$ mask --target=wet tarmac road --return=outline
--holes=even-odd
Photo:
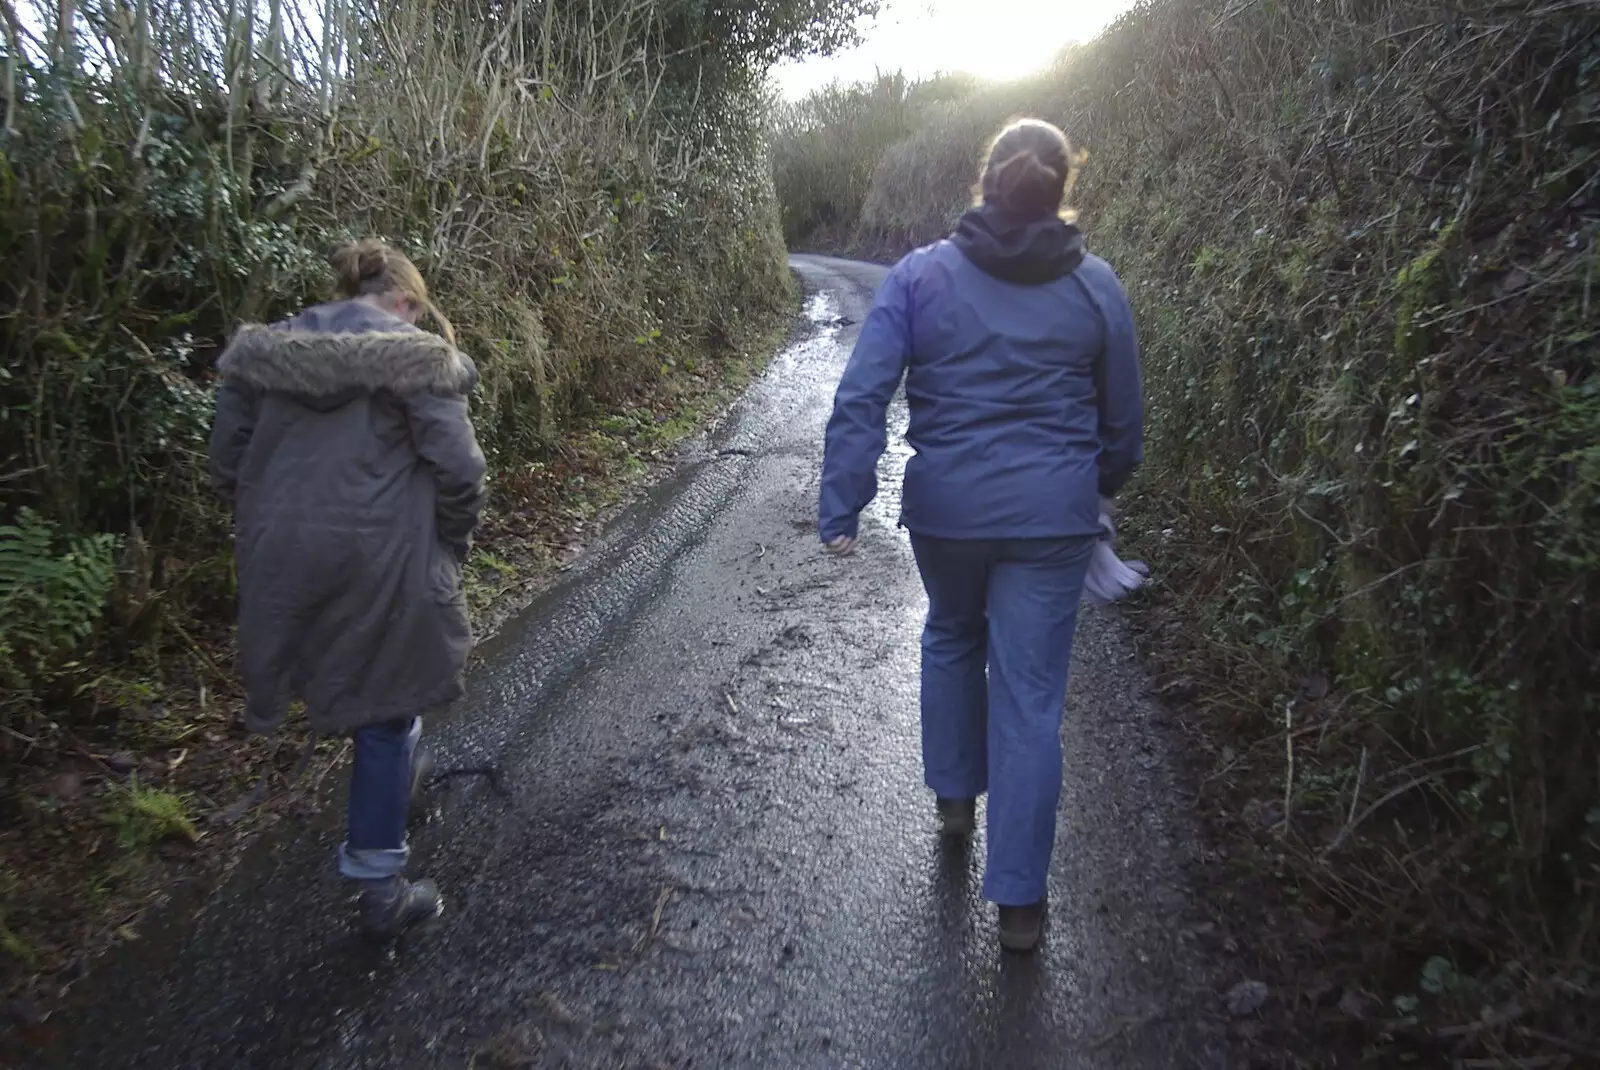
[[[261,840],[219,890],[201,902],[176,901],[98,969],[60,1022],[64,1044],[43,1066],[98,1068],[730,1067],[735,1068],[1132,1068],[1229,1066],[1217,1017],[1222,971],[1183,883],[1195,838],[1172,771],[1170,733],[1115,612],[1088,610],[1081,620],[1066,729],[1066,782],[1045,944],[1032,958],[999,952],[992,908],[980,901],[981,840],[968,852],[941,846],[919,765],[916,652],[924,601],[904,534],[894,527],[901,450],[884,458],[884,496],[865,517],[857,556],[839,561],[820,553],[813,530],[820,437],[838,374],[882,268],[796,257],[807,290],[806,325],[723,426],[687,448],[675,476],[630,510],[557,587],[485,647],[466,703],[429,729],[445,768],[493,764],[504,792],[480,778],[453,778],[437,789],[432,819],[415,834],[413,872],[437,877],[447,896],[447,915],[389,952],[368,948],[351,933],[352,894],[332,870],[341,806]]]

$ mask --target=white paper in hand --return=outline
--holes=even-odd
[[[1113,546],[1114,528],[1108,514],[1101,513],[1100,524],[1104,535],[1097,541],[1092,551],[1085,579],[1084,597],[1097,604],[1108,604],[1121,599],[1140,587],[1149,573],[1148,565],[1140,561],[1123,562],[1116,554]]]

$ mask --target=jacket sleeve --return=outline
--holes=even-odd
[[[1107,271],[1106,284],[1096,300],[1105,322],[1105,342],[1096,371],[1101,454],[1099,460],[1099,493],[1106,498],[1115,497],[1144,458],[1142,441],[1144,406],[1139,350],[1131,307],[1125,291],[1115,275]]]
[[[865,321],[836,391],[833,411],[827,426],[820,492],[819,533],[824,542],[857,534],[859,513],[877,494],[876,466],[887,445],[886,428],[887,408],[898,388],[911,353],[909,289],[903,262],[887,276]]]
[[[412,392],[404,397],[408,421],[419,456],[431,469],[437,488],[436,520],[438,535],[464,562],[470,550],[472,535],[477,527],[487,495],[485,482],[486,463],[470,420],[467,395],[472,390],[470,385],[465,393]]]
[[[239,469],[254,430],[259,410],[260,396],[255,389],[238,380],[225,377],[218,382],[216,397],[216,409],[208,452],[208,466],[212,490],[228,502],[235,501]]]

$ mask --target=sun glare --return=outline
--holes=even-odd
[[[1006,82],[1041,70],[1066,44],[1091,39],[1131,5],[1132,0],[887,0],[878,19],[867,27],[863,46],[837,56],[813,59],[780,68],[774,73],[785,95],[794,98],[837,79],[845,82],[869,79],[878,71],[900,70],[921,78],[938,72],[963,71],[987,80]]]
[[[1044,0],[989,0],[983,3],[963,2],[940,5],[950,13],[936,22],[950,25],[948,32],[942,24],[938,30],[952,35],[939,43],[937,52],[950,57],[950,66],[988,80],[1003,81],[1025,76],[1043,68],[1068,42],[1090,36],[1101,28],[1095,12],[1112,5],[1096,2],[1079,3]]]

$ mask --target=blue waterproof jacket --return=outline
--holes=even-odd
[[[877,494],[876,466],[886,446],[886,409],[904,377],[909,413],[907,441],[916,453],[906,464],[900,522],[913,533],[945,539],[1054,538],[1097,534],[1100,496],[1114,496],[1142,459],[1143,396],[1134,323],[1125,291],[1107,262],[1084,253],[1078,228],[1054,219],[1022,222],[988,205],[967,213],[953,236],[911,253],[892,269],[880,289],[838,386],[827,430],[820,496],[819,533],[824,542],[857,534],[858,514]]]

